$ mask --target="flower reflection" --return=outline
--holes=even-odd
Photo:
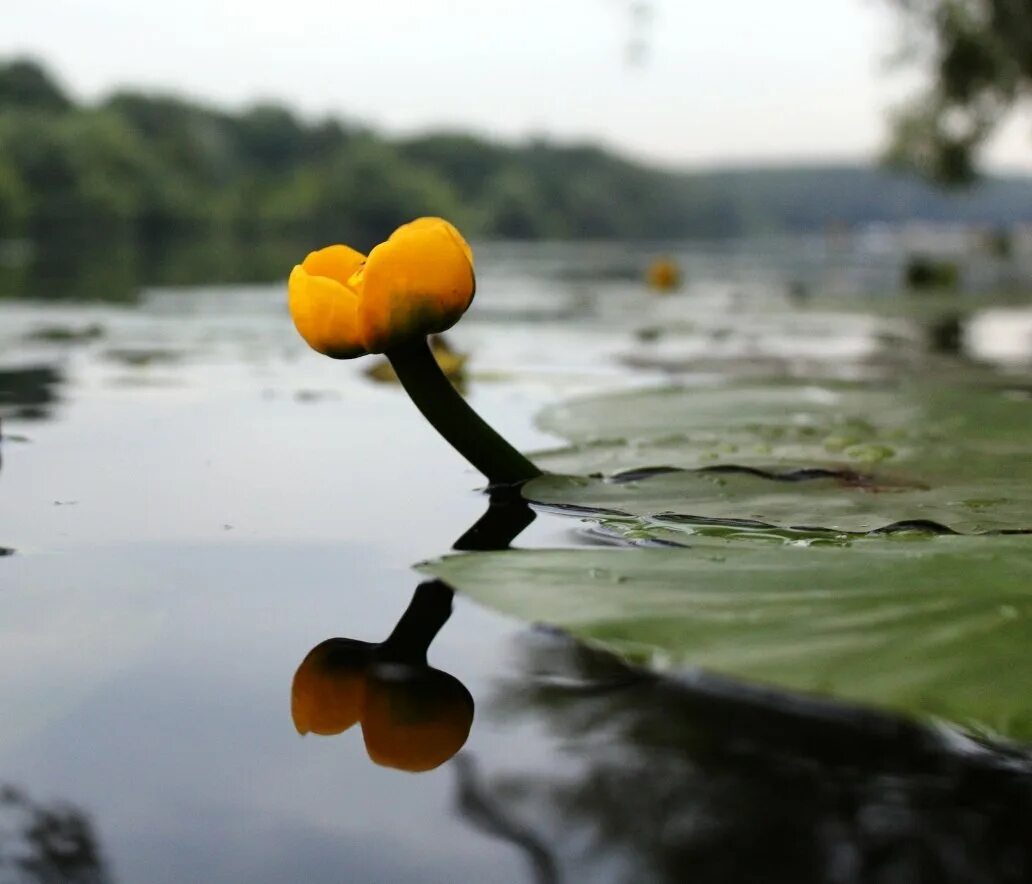
[[[428,648],[451,614],[454,591],[439,579],[421,583],[390,636],[379,644],[347,638],[329,638],[310,650],[294,675],[291,694],[291,714],[299,734],[337,735],[359,724],[369,758],[378,765],[413,772],[430,771],[452,758],[467,741],[474,717],[474,701],[464,684],[452,675],[431,667],[427,661]],[[515,489],[496,489],[490,495],[488,508],[481,518],[454,543],[455,549],[504,549],[536,516]]]
[[[434,769],[455,755],[467,741],[474,715],[474,701],[465,686],[453,676],[432,668],[410,669],[390,664],[382,664],[374,667],[369,681],[362,723],[366,751],[373,762],[383,766],[416,772]]]
[[[474,702],[468,690],[456,677],[427,665],[427,648],[450,615],[454,591],[437,580],[421,584],[391,635],[383,643],[368,643],[345,638],[330,638],[311,650],[299,667],[293,679],[291,711],[295,726],[300,734],[336,735],[360,724],[368,756],[375,764],[412,772],[430,771],[448,760],[466,743],[474,715]]]
[[[310,651],[295,674],[292,687],[291,710],[295,726],[300,734],[335,735],[347,730],[360,720],[364,695],[365,671],[370,649],[378,646],[343,638],[333,638],[322,642]]]

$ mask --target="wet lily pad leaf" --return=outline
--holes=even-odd
[[[603,439],[627,441],[671,438],[681,434],[696,434],[717,440],[732,430],[743,430],[754,436],[763,435],[773,441],[797,428],[800,438],[815,436],[818,430],[836,423],[847,424],[851,413],[859,416],[858,431],[874,431],[868,416],[875,414],[893,417],[901,424],[906,422],[906,404],[890,392],[840,390],[832,387],[778,384],[703,388],[673,387],[650,390],[635,390],[585,398],[547,407],[539,413],[536,421],[541,428],[572,441],[581,442]]]
[[[1032,742],[1032,537],[951,537],[861,540],[843,548],[696,537],[689,548],[634,550],[520,550],[447,556],[420,567],[486,606],[527,621],[548,623],[655,669],[692,667],[753,682],[891,710],[920,718],[938,717],[965,728]]]
[[[630,483],[612,483],[603,479],[550,475],[533,481],[523,491],[531,501],[592,514],[629,515],[659,526],[692,530],[695,525],[737,523],[741,527],[784,528],[803,531],[817,529],[850,534],[876,533],[896,530],[896,526],[935,533],[985,533],[1032,530],[1032,483],[1018,485],[1009,479],[955,482],[942,487],[900,487],[877,490],[848,486],[833,478],[788,485],[747,474],[715,474],[687,471],[659,475]]]
[[[556,474],[532,481],[523,492],[534,503],[639,519],[639,528],[659,524],[666,530],[730,520],[762,527],[865,533],[904,526],[965,533],[1032,530],[1032,458],[1027,451],[1032,434],[1032,402],[1007,390],[921,386],[885,391],[846,386],[828,387],[773,385],[711,389],[673,388],[586,399],[548,409],[538,418],[542,427],[574,441],[573,447],[535,455],[535,462]]]

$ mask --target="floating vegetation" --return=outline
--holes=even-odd
[[[64,380],[63,371],[54,365],[44,364],[13,368],[0,369],[0,417],[8,417],[25,420],[39,420],[49,417],[52,409],[58,400],[57,390]]]
[[[98,323],[91,323],[83,326],[55,325],[47,325],[39,327],[26,335],[27,341],[61,344],[76,344],[89,343],[105,337],[104,327]]]
[[[1018,532],[1032,530],[1032,462],[1027,454],[1027,439],[1032,438],[1032,411],[999,389],[967,388],[924,382],[889,389],[875,386],[778,384],[718,387],[714,389],[666,388],[589,398],[546,408],[539,417],[540,426],[570,439],[572,446],[536,454],[534,460],[555,473],[532,481],[523,490],[533,502],[581,512],[635,517],[643,531],[662,523],[665,534],[679,525],[719,524],[731,520],[761,529],[822,530],[852,535],[908,529],[968,533]],[[610,439],[596,439],[600,428],[615,435]]]
[[[164,366],[177,364],[184,359],[185,353],[180,350],[156,347],[120,347],[106,350],[103,356],[107,359],[134,368],[139,368],[154,365]]]
[[[915,255],[908,260],[904,269],[904,284],[907,289],[913,292],[955,290],[960,282],[960,269],[956,262],[923,255]]]
[[[430,340],[430,347],[434,358],[446,378],[461,392],[466,380],[466,366],[468,355],[454,350],[443,335],[435,335]],[[383,357],[365,371],[367,377],[380,383],[399,384],[398,376],[389,359]]]
[[[891,538],[840,545],[774,543],[742,535],[725,538],[697,535],[682,548],[626,550],[527,550],[447,556],[421,567],[468,596],[507,614],[568,629],[577,637],[662,670],[695,668],[764,685],[899,712],[925,720],[944,719],[956,726],[1032,742],[1032,710],[1026,692],[1032,673],[1032,557],[1029,537],[941,537],[919,544]]]

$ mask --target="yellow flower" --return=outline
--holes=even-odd
[[[646,280],[649,286],[658,292],[664,293],[673,291],[680,286],[682,279],[680,267],[672,258],[658,258],[651,263],[646,272]]]
[[[369,353],[382,353],[415,338],[442,332],[454,325],[470,305],[476,288],[472,251],[456,228],[444,219],[426,216],[403,225],[366,257],[346,245],[335,245],[310,253],[301,264],[294,267],[288,282],[289,306],[297,330],[314,350],[334,358],[352,358]]]

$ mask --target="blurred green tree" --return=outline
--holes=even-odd
[[[191,211],[174,176],[146,147],[121,118],[106,111],[84,110],[55,115],[19,112],[0,115],[0,151],[29,193],[28,213],[30,230],[37,235],[51,235],[56,230],[75,228],[95,230],[165,224]]]
[[[386,238],[402,219],[426,215],[442,215],[462,226],[465,213],[453,187],[435,172],[408,162],[400,151],[378,139],[369,137],[354,142],[322,163],[302,166],[271,195],[263,207],[262,220],[266,226],[283,230],[302,223],[306,229],[327,240],[352,242],[358,247],[370,247]]]
[[[18,235],[22,233],[29,214],[29,194],[16,169],[7,157],[0,153],[0,240]]]
[[[969,183],[975,176],[979,150],[1004,119],[1021,106],[1028,106],[1032,90],[1032,0],[889,0],[904,16],[907,37],[902,59],[928,68],[930,82],[927,89],[894,115],[893,139],[886,157],[892,164],[915,170],[936,181],[951,185]]]
[[[515,162],[499,170],[486,181],[480,200],[479,212],[482,226],[502,238],[522,240],[560,237],[564,231],[564,224],[552,206],[535,176],[523,166]]]
[[[857,223],[906,217],[947,218],[1003,225],[1026,217],[1032,186],[1015,178],[990,182],[966,195],[944,196],[914,179],[856,167],[753,169],[693,174],[650,168],[591,145],[561,145],[541,140],[505,144],[454,130],[392,140],[349,122],[330,118],[310,121],[277,104],[263,103],[235,113],[173,95],[122,91],[92,105],[70,103],[45,70],[29,61],[0,64],[0,237],[21,236],[58,242],[62,234],[117,235],[151,248],[198,234],[208,243],[253,242],[275,238],[376,243],[407,217],[430,213],[447,215],[472,237],[669,239],[822,229],[830,220]],[[914,15],[931,0],[899,0]],[[956,177],[957,158],[934,168]],[[945,95],[966,95],[955,83]],[[915,134],[910,147],[928,144]],[[947,6],[961,8],[961,0],[949,0]],[[1025,9],[1032,0],[1012,0]]]
[[[40,64],[27,59],[16,59],[5,63],[0,63],[0,110],[15,108],[32,110],[59,111],[68,109],[72,104],[61,89]]]
[[[407,140],[399,144],[399,153],[411,162],[431,169],[451,183],[460,198],[467,204],[483,200],[489,180],[512,161],[513,150],[469,134],[444,132],[431,134]]]
[[[306,151],[306,133],[304,127],[290,111],[275,104],[259,104],[250,108],[231,120],[240,157],[252,171],[273,174],[282,173],[293,168],[304,158]]]
[[[184,176],[193,187],[206,190],[224,186],[239,175],[239,161],[233,123],[229,116],[196,103],[170,95],[137,93],[122,91],[111,96],[102,106],[123,119],[142,141],[161,161]]]

